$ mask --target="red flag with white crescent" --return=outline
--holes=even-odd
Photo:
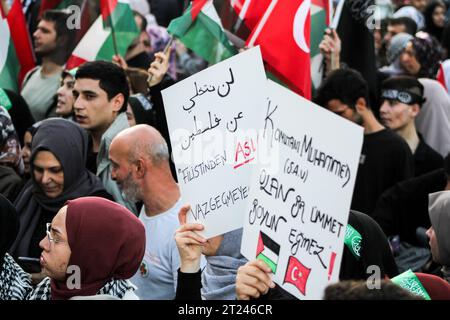
[[[311,269],[302,264],[299,260],[292,256],[290,256],[288,261],[288,265],[284,279],[284,283],[289,283],[293,285],[304,295],[306,295],[306,289]]]
[[[264,14],[248,39],[246,44],[250,47],[260,45],[263,58],[266,63],[269,70],[288,84],[292,90],[306,98],[311,100],[311,76],[310,71],[311,67],[310,56],[310,28],[311,23],[310,14],[311,0],[292,0],[288,1],[272,0]]]

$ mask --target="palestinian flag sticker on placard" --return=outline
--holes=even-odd
[[[277,267],[279,257],[280,249],[280,245],[260,230],[257,248],[256,257],[258,259],[260,259],[267,263],[267,264],[275,275]]]

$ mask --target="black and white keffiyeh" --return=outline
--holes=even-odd
[[[21,268],[8,253],[6,253],[3,260],[3,263],[0,269],[0,300],[24,300],[28,293],[32,291],[33,289],[31,282],[30,275],[21,269]]]
[[[108,282],[98,291],[97,295],[105,295],[115,297],[119,299],[123,299],[125,295],[128,291],[134,291],[135,287],[127,280],[115,280],[113,279]],[[47,277],[41,281],[33,291],[28,295],[27,300],[51,300],[51,278]]]

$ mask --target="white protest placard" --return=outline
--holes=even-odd
[[[265,93],[267,82],[259,47],[255,47],[200,72],[162,91],[164,104],[170,135],[174,162],[177,169],[177,175],[183,201],[191,205],[191,210],[188,215],[188,222],[204,223],[205,229],[201,234],[208,238],[243,227],[243,214],[247,206],[251,170],[256,158],[257,146],[256,138],[266,99]]]
[[[249,261],[258,258],[264,260],[272,270],[274,282],[300,299],[322,299],[324,289],[329,283],[338,281],[341,260],[349,212],[363,139],[363,128],[320,107],[273,82],[268,81],[268,98],[262,118],[264,131],[260,136],[259,147],[269,147],[270,166],[264,165],[259,161],[254,167],[249,198],[250,205],[245,214],[241,252]]]

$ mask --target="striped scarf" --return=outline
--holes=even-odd
[[[106,295],[115,297],[122,300],[126,293],[131,290],[134,290],[134,286],[127,280],[115,280],[113,279],[108,282],[98,291],[97,295]],[[51,278],[47,277],[41,281],[33,291],[27,296],[26,300],[51,300]]]
[[[25,272],[21,268],[8,253],[6,253],[0,271],[0,300],[24,300],[28,293],[32,291],[32,286],[30,276]]]

